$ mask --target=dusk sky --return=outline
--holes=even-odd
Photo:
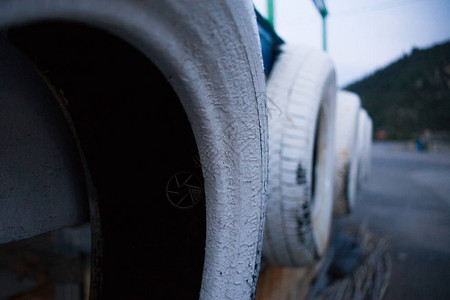
[[[365,76],[407,54],[415,47],[424,48],[450,40],[450,0],[325,0],[329,13],[327,20],[327,31],[328,35],[327,44],[328,52],[335,63],[338,81],[338,85],[342,87]],[[322,19],[314,5],[312,0],[273,0],[275,8],[275,28],[277,32],[287,43],[307,45],[322,50]],[[267,16],[267,0],[255,0],[254,4],[263,16]]]

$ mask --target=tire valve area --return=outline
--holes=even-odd
[[[175,207],[181,209],[188,209],[193,207],[197,205],[200,201],[204,199],[203,186],[202,181],[195,174],[191,172],[187,172],[183,171],[175,174],[168,180],[166,187],[166,196],[170,203]]]

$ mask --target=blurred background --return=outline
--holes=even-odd
[[[336,221],[335,227],[339,230],[363,227],[379,238],[388,241],[392,266],[384,299],[450,299],[450,182],[450,0],[400,0],[396,1],[382,0],[331,0],[325,1],[303,0],[254,0],[257,10],[273,22],[275,30],[287,43],[307,45],[317,49],[325,49],[335,63],[339,88],[354,92],[360,96],[362,105],[373,120],[372,170],[369,180],[360,190],[354,211],[348,216]],[[343,255],[348,263],[358,255],[354,248]],[[318,299],[342,299],[333,293]],[[316,290],[324,289],[324,284],[316,283]],[[365,280],[359,272],[360,279],[352,279],[361,282]],[[309,294],[309,299],[315,299],[314,295]],[[324,23],[321,15],[326,15]]]
[[[326,50],[335,63],[338,86],[359,94],[363,105],[368,111],[374,122],[375,136],[379,139],[423,140],[421,146],[442,147],[443,141],[449,142],[448,130],[450,123],[450,60],[450,21],[448,17],[450,10],[450,1],[442,0],[401,0],[397,1],[381,0],[376,1],[362,0],[331,0],[325,1],[301,0],[254,0],[255,6],[260,13],[269,18],[270,2],[274,8],[271,14],[276,32],[288,43],[307,45],[317,49],[323,49],[323,26],[322,17],[316,5],[325,4],[327,12],[325,26]]]
[[[339,86],[343,87],[369,75],[406,55],[410,55],[413,50],[418,48],[422,49],[446,42],[450,39],[450,21],[448,17],[450,10],[450,2],[445,0],[399,0],[395,1],[385,0],[329,0],[325,2],[328,13],[326,20],[327,26],[327,51],[334,61],[336,66]],[[313,0],[273,0],[274,6],[274,26],[276,31],[286,42],[307,45],[322,50],[322,20]],[[259,12],[267,17],[268,0],[255,0],[254,4]]]

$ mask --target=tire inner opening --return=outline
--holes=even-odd
[[[46,22],[10,29],[9,38],[36,66],[40,73],[63,101],[73,123],[92,178],[99,212],[91,210],[91,225],[94,236],[92,245],[94,254],[91,272],[95,293],[103,299],[198,299],[201,284],[204,256],[206,228],[206,216],[201,167],[198,163],[198,151],[189,121],[175,92],[159,70],[140,52],[129,44],[108,33],[79,24]],[[172,188],[170,181],[177,174],[186,175],[196,179],[190,188],[183,185],[175,185],[175,192],[189,194],[186,199],[196,204],[191,207],[178,207],[168,200],[168,189]],[[99,220],[95,225],[92,220]]]

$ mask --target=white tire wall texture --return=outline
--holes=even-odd
[[[336,124],[335,128],[336,132],[335,139],[335,164],[334,187],[334,204],[333,215],[337,217],[350,213],[355,201],[356,193],[358,162],[357,143],[358,117],[360,106],[360,100],[359,96],[351,92],[341,90],[337,92],[336,107]]]
[[[268,264],[282,266],[300,266],[311,263],[326,251],[331,224],[333,188],[334,128],[336,85],[333,63],[328,56],[321,52],[305,47],[293,47],[284,45],[267,82],[269,113],[269,178],[268,201],[263,247],[263,260]],[[316,140],[318,152],[314,167],[314,151]],[[315,183],[315,195],[311,194]],[[315,166],[315,176],[312,170]]]
[[[198,1],[169,0],[165,1],[89,0],[45,0],[39,1],[20,0],[0,2],[0,24],[2,28],[44,21],[71,21],[107,31],[125,40],[143,53],[159,68],[177,93],[191,123],[199,151],[205,183],[207,219],[205,259],[200,299],[248,299],[254,296],[259,268],[265,212],[265,201],[268,157],[267,140],[267,118],[265,82],[260,45],[253,4],[249,1],[234,0]]]

